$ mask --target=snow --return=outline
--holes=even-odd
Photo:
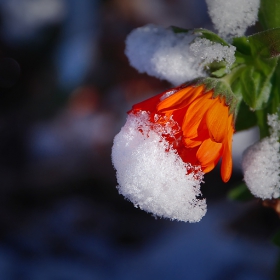
[[[118,188],[119,192],[138,207],[157,216],[182,221],[197,222],[206,214],[206,200],[201,198],[200,185],[203,178],[203,173],[197,168],[183,162],[181,158],[169,144],[160,134],[170,130],[169,126],[163,131],[150,129],[149,116],[147,112],[142,112],[137,115],[129,115],[126,123],[114,140],[114,144],[112,150],[112,158],[113,164],[117,172]]]

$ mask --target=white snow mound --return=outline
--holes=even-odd
[[[137,115],[129,115],[125,125],[115,137],[112,152],[112,161],[117,173],[118,189],[120,194],[124,196],[138,207],[157,216],[185,222],[198,222],[205,214],[207,210],[206,200],[201,198],[200,184],[203,178],[203,174],[200,170],[186,174],[188,170],[193,170],[191,165],[184,163],[177,153],[161,135],[160,130],[156,131],[150,129],[149,116],[147,112],[142,112]]]

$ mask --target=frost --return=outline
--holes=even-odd
[[[112,150],[112,160],[117,173],[118,188],[119,192],[138,207],[157,216],[182,221],[197,222],[206,214],[206,200],[201,198],[200,185],[203,178],[203,173],[197,168],[183,162],[181,158],[169,144],[160,134],[171,130],[167,127],[164,131],[156,128],[151,129],[151,125],[148,113],[142,112],[137,115],[129,115],[126,123],[114,140],[114,144]]]
[[[258,12],[260,4],[260,0],[206,0],[208,7],[208,11],[214,25],[218,32],[220,36],[228,40],[229,40],[233,37],[243,36],[248,27],[254,25],[258,18]]]
[[[196,64],[196,59],[191,54],[189,48],[189,44],[193,41],[194,37],[193,35],[188,35],[180,33],[176,34],[170,30],[154,25],[146,25],[148,26],[141,27],[134,30],[128,35],[126,42],[126,48],[125,52],[129,60],[131,65],[137,69],[141,73],[145,72],[160,79],[165,79],[175,85],[183,83],[189,80],[195,79],[199,76],[205,76],[201,70],[194,67]]]
[[[207,64],[217,61],[218,62],[225,61],[227,70],[229,72],[231,65],[235,62],[235,58],[234,54],[235,54],[236,47],[232,46],[224,46],[218,43],[213,42],[204,38],[196,38],[194,42],[190,45],[190,50],[198,60],[203,61],[200,63],[204,66],[207,66]]]
[[[229,47],[214,43],[206,39],[200,39],[188,33],[175,33],[171,30],[150,24],[133,30],[128,36],[126,42],[126,48],[125,52],[129,60],[131,65],[141,73],[146,73],[157,78],[166,80],[175,85],[181,84],[188,81],[201,77],[208,76],[205,71],[207,64],[216,60],[219,61],[224,60],[229,68],[234,61],[234,57],[235,47],[231,46]]]
[[[274,115],[268,115],[268,123],[271,128],[271,135],[265,138],[251,146],[246,150],[243,157],[242,166],[244,174],[244,179],[246,183],[252,194],[263,199],[279,198],[280,192],[280,156],[279,152],[280,146],[279,141],[280,123],[276,114]]]

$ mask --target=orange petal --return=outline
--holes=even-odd
[[[210,139],[206,139],[201,145],[198,150],[196,155],[198,160],[201,164],[204,173],[211,171],[214,168],[215,164],[220,157],[221,155],[223,144],[214,142]]]
[[[196,155],[198,148],[199,147],[193,148],[186,148],[183,146],[181,146],[178,150],[177,148],[178,153],[182,159],[185,163],[189,163],[193,165],[193,166],[198,165],[200,165],[199,161],[197,159]]]
[[[128,113],[140,111],[154,112],[158,103],[160,102],[160,99],[163,94],[165,94],[165,92],[156,95],[148,99],[136,104],[132,106],[132,108]]]
[[[182,130],[185,138],[194,138],[198,136],[198,128],[200,124],[200,123],[207,111],[213,104],[214,100],[212,98],[212,92],[209,92],[198,98],[192,102],[187,111],[183,120],[182,126]]]
[[[225,139],[227,137],[228,123],[228,107],[224,104],[219,101],[220,102],[215,102],[215,104],[207,111],[206,116],[206,122],[209,132],[209,134],[211,138],[214,142],[222,143]]]
[[[228,136],[226,140],[225,141],[223,155],[222,155],[221,174],[222,179],[224,182],[228,182],[231,176],[232,172],[232,139],[234,130],[232,126],[232,121],[233,117],[231,114],[228,120],[229,129],[228,127]]]
[[[231,152],[227,144],[225,147],[225,151],[224,151],[222,160],[221,169],[221,175],[222,179],[225,183],[228,182],[231,176],[232,172],[232,157]]]
[[[169,111],[178,110],[189,105],[191,102],[201,94],[204,88],[204,86],[195,87],[193,86],[189,86],[182,89],[181,89],[160,102],[157,106],[158,113],[159,112],[165,112]]]
[[[179,109],[179,110],[172,111],[172,116],[173,120],[177,122],[178,124],[178,126],[182,127],[182,123],[185,115],[186,114],[186,110],[184,107],[183,109]],[[167,116],[168,116],[168,113],[163,113]]]
[[[208,166],[202,166],[202,168],[201,168],[204,173],[207,173],[211,171],[215,168],[216,164],[215,162],[211,162],[206,165]]]
[[[202,142],[202,140],[193,140],[189,138],[184,138],[184,143],[187,148],[193,148],[199,146]]]

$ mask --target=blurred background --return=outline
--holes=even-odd
[[[131,67],[124,53],[125,39],[129,32],[135,28],[152,22],[166,27],[173,25],[186,28],[202,27],[212,29],[211,23],[204,0],[4,0],[0,0],[0,228],[0,280],[40,280],[175,279],[274,279],[279,249],[269,241],[279,226],[278,216],[270,209],[264,208],[258,200],[243,203],[231,201],[227,198],[228,191],[243,180],[240,165],[241,155],[245,147],[257,140],[257,130],[236,135],[234,143],[234,154],[235,164],[234,175],[228,184],[222,184],[218,168],[206,176],[202,189],[208,203],[208,212],[201,222],[193,224],[157,219],[138,209],[117,193],[115,173],[111,163],[111,148],[114,136],[125,123],[126,113],[133,104],[171,87],[168,83],[139,73]]]

